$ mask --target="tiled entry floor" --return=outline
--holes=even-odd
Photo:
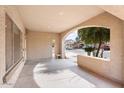
[[[86,88],[103,87],[120,87],[122,86],[116,83],[106,79],[102,77],[91,72],[89,72],[83,69],[79,68],[75,62],[72,62],[72,60],[66,59],[43,59],[39,61],[30,61],[26,62],[22,71],[15,85],[15,87],[22,88],[28,88],[26,87],[33,88],[40,88],[38,87],[45,88],[57,88],[55,87],[64,88]]]

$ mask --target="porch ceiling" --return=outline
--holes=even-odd
[[[73,6],[46,6],[40,5],[42,6],[17,6],[18,9],[21,15],[23,21],[26,28],[32,31],[36,31],[51,32],[55,32],[59,33],[68,29],[76,25],[81,23],[82,22],[87,20],[99,14],[104,12],[104,10],[99,8],[95,6],[86,6],[82,5],[82,6],[77,5]]]

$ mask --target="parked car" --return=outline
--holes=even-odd
[[[110,46],[106,45],[105,47],[104,45],[104,50],[108,50],[106,51],[110,50]]]

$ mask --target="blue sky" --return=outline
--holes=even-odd
[[[75,39],[78,35],[77,36],[77,31],[70,33],[66,38],[65,40],[69,40],[70,39],[75,40]]]

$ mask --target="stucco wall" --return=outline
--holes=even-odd
[[[5,71],[5,14],[4,7],[1,7],[0,5],[0,83],[4,82],[2,80],[2,79],[4,75]]]
[[[83,60],[83,58],[79,57],[82,59],[78,60],[78,63],[80,63],[85,65],[85,62],[83,61],[89,61],[88,65],[89,63],[89,69],[93,70],[91,69],[96,68],[100,68],[101,66],[101,70],[103,70],[106,72],[102,73],[102,74],[106,76],[107,77],[120,81],[122,81],[123,80],[122,75],[122,71],[124,68],[124,66],[122,69],[123,57],[124,56],[123,49],[123,32],[122,23],[123,21],[114,16],[110,14],[105,12],[106,13],[104,13],[92,18],[93,19],[88,20],[85,22],[81,24],[70,30],[66,31],[62,33],[61,34],[61,38],[62,40],[64,36],[69,32],[77,29],[82,27],[89,26],[102,26],[110,28],[110,41],[111,51],[110,58],[110,62],[107,62],[106,66],[103,68],[102,69],[102,65],[97,65],[96,62],[92,65],[92,61],[90,65],[90,59],[88,60]],[[101,74],[100,72],[96,72],[100,74]],[[98,59],[97,62],[99,62]],[[80,64],[78,65],[82,66]]]
[[[20,17],[17,9],[16,6],[0,6],[0,83],[3,83],[3,80],[2,79],[5,74],[6,74],[5,67],[5,14],[7,13],[9,16],[23,33],[23,42],[22,40],[23,48],[27,47],[25,45],[24,35],[25,33],[25,27],[24,29],[23,23]],[[24,50],[23,53],[25,52]],[[11,76],[10,74],[9,76]]]
[[[22,32],[22,41],[23,51],[23,55],[26,60],[26,41],[25,36],[26,38],[25,33],[25,28],[23,22],[21,18],[21,16],[16,6],[3,6],[5,7],[5,11],[13,21],[18,27]]]
[[[124,58],[123,56],[122,63],[122,73],[123,83],[124,81]],[[123,41],[124,39],[124,20],[123,22]],[[123,44],[123,48],[124,48],[124,41],[122,42]],[[123,53],[124,53],[124,49],[123,49]],[[124,88],[124,85],[123,86]],[[123,54],[123,55],[124,55],[124,54]]]
[[[34,59],[47,58],[51,58],[52,56],[52,41],[54,38],[55,42],[55,52],[56,54],[59,53],[59,34],[55,33],[40,32],[34,31],[28,31],[26,35],[27,35],[27,59],[30,60]]]
[[[78,55],[77,59],[78,61],[77,62],[80,67],[89,69],[96,73],[99,73],[101,76],[108,77],[113,80],[118,82],[122,82],[117,80],[118,79],[111,78],[112,73],[110,73],[111,69],[110,66],[106,66],[110,64],[110,62],[111,61],[100,58],[92,57],[88,56]]]

